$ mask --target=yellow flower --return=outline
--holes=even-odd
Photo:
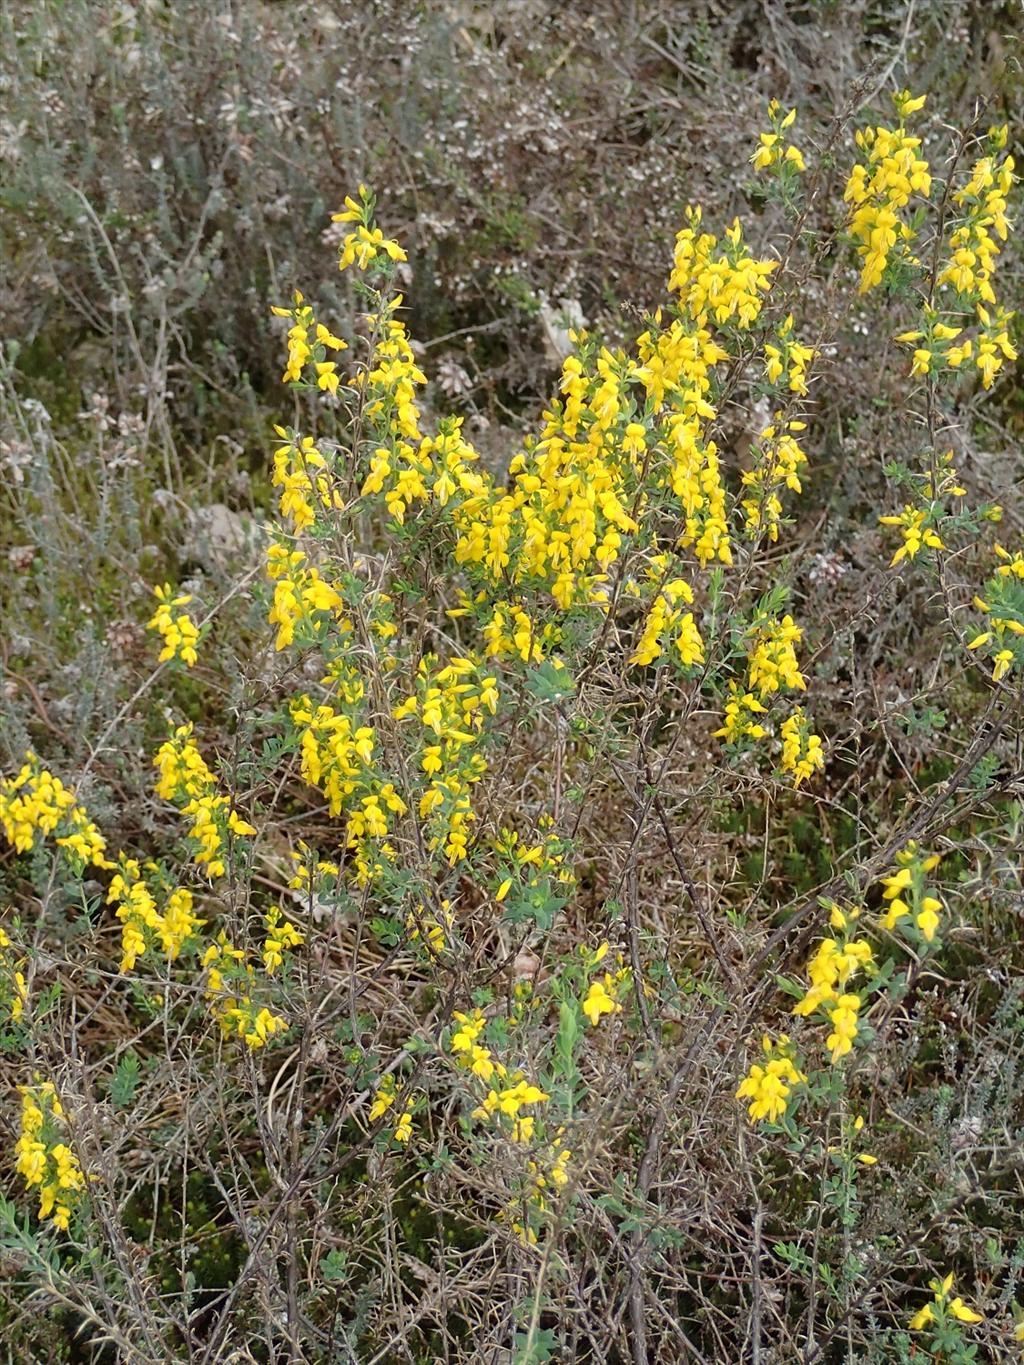
[[[921,902],[921,908],[917,916],[916,921],[927,942],[933,941],[939,922],[938,912],[942,909],[942,902],[933,896],[923,896]]]
[[[911,1317],[909,1324],[911,1330],[920,1330],[934,1320],[934,1313],[931,1304],[925,1304],[920,1310]]]
[[[992,676],[993,681],[1000,681],[1003,676],[1007,673],[1012,665],[1014,656],[1012,652],[1008,649],[1004,649],[997,652],[993,659],[994,665]]]
[[[615,997],[615,982],[610,973],[605,973],[603,978],[593,981],[582,1004],[582,1009],[592,1026],[596,1026],[604,1015],[622,1012],[622,1006]]]
[[[806,168],[800,151],[794,145],[788,145],[783,153],[781,134],[790,127],[796,117],[796,108],[791,109],[784,117],[779,118],[779,106],[777,101],[771,100],[768,107],[768,114],[773,130],[759,134],[759,145],[750,158],[755,169],[760,170],[778,166],[789,165],[799,172],[803,172]]]
[[[892,98],[897,110],[903,118],[923,108],[926,102],[926,96],[914,97],[906,89],[898,94],[893,94]]]
[[[955,1297],[950,1301],[948,1308],[953,1317],[962,1322],[973,1323],[981,1322],[983,1317],[966,1306],[960,1297]]]
[[[345,237],[339,261],[339,270],[345,270],[354,263],[359,270],[365,270],[383,254],[393,262],[407,261],[407,255],[398,243],[390,239],[385,239],[381,230],[377,227],[369,227],[364,223]]]
[[[938,855],[923,856],[915,843],[911,843],[897,855],[898,870],[882,878],[883,898],[888,904],[886,912],[881,920],[882,927],[891,931],[901,919],[912,914],[916,925],[928,944],[934,940],[940,921],[939,916],[944,907],[942,902],[927,885],[927,876],[939,863]]]
[[[265,917],[267,936],[264,941],[263,958],[265,969],[268,975],[272,975],[284,962],[286,953],[304,942],[303,936],[290,921],[284,918],[279,906],[272,906]]]
[[[918,348],[914,350],[913,359],[913,363],[911,369],[911,376],[918,374],[927,375],[930,369],[932,360],[931,352],[925,348]]]

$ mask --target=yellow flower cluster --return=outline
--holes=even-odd
[[[253,1050],[264,1046],[270,1038],[287,1029],[288,1023],[286,1019],[254,1001],[253,994],[256,989],[256,972],[243,951],[233,946],[225,933],[221,931],[216,941],[208,945],[200,962],[206,973],[206,995],[213,1017],[218,1021],[225,1036],[238,1036]]]
[[[369,782],[368,771],[374,762],[375,732],[372,727],[357,724],[353,718],[326,703],[315,705],[305,693],[292,699],[289,707],[292,720],[300,734],[300,762],[303,779],[322,791],[327,798],[331,815],[337,818],[342,813],[346,800]]]
[[[890,562],[891,568],[906,558],[914,559],[923,547],[940,549],[945,548],[941,539],[932,524],[938,512],[934,507],[923,508],[915,507],[907,504],[899,514],[879,517],[880,524],[899,527],[903,538],[902,542],[895,552]]]
[[[26,981],[21,969],[24,964],[24,959],[16,961],[10,953],[11,941],[4,928],[0,925],[0,1007],[12,1023],[18,1023],[23,1017],[29,999]]]
[[[256,829],[238,814],[227,797],[217,791],[217,780],[203,759],[192,739],[192,724],[187,723],[176,728],[172,736],[161,745],[154,760],[160,774],[155,789],[158,796],[178,805],[182,816],[190,821],[188,836],[193,845],[194,862],[212,879],[223,876],[226,869],[222,854],[229,838],[255,835]]]
[[[809,724],[801,708],[797,708],[782,724],[781,733],[783,747],[781,765],[783,771],[791,773],[797,788],[817,771],[824,768],[824,756],[821,739],[811,731]]]
[[[799,669],[794,647],[802,641],[802,632],[788,613],[780,619],[759,613],[753,622],[748,633],[748,686],[751,693],[757,692],[762,700],[783,689],[804,691],[807,683]]]
[[[510,1083],[500,1089],[490,1088],[480,1106],[475,1109],[472,1116],[478,1120],[485,1121],[499,1115],[511,1120],[510,1135],[513,1141],[528,1142],[534,1140],[535,1116],[522,1111],[548,1101],[551,1097],[525,1078],[519,1071],[509,1075],[505,1072],[502,1077]]]
[[[807,964],[807,973],[810,985],[804,996],[793,1009],[793,1014],[806,1016],[822,1009],[833,1027],[825,1043],[834,1064],[851,1051],[858,1032],[858,1012],[862,1004],[861,997],[844,989],[851,978],[874,965],[871,945],[863,938],[851,938],[847,936],[841,941],[829,937],[820,943],[814,956]]]
[[[860,906],[843,909],[837,902],[826,903],[834,936],[821,940],[806,967],[808,985],[791,1012],[798,1016],[820,1015],[830,1026],[824,1045],[833,1066],[852,1051],[860,1031],[860,1015],[866,995],[850,989],[854,978],[877,968],[872,948],[866,937],[856,936],[855,927],[863,912]],[[891,931],[900,920],[910,915],[927,944],[934,941],[943,904],[928,883],[928,875],[939,863],[938,855],[924,855],[913,842],[897,855],[897,869],[882,879],[885,910],[877,922],[883,928]],[[783,1063],[772,1073],[770,1067],[755,1066],[737,1094],[754,1100],[760,1107],[750,1106],[750,1117],[755,1120],[784,1112],[788,1095],[778,1091],[777,1077],[788,1074],[788,1067],[796,1068],[787,1041],[782,1053]],[[769,1039],[765,1039],[765,1051],[770,1051]]]
[[[162,954],[170,961],[176,960],[187,942],[195,936],[205,921],[194,915],[192,893],[183,888],[174,889],[167,897],[163,912],[159,911],[152,892],[142,877],[139,862],[122,854],[119,858],[118,869],[108,888],[107,903],[117,905],[116,916],[122,923],[122,957],[119,970],[125,972],[131,971],[150,946],[158,943]],[[155,865],[149,864],[146,870],[157,871]]]
[[[752,490],[742,501],[747,535],[754,537],[766,531],[772,544],[778,542],[782,513],[780,493],[783,486],[797,493],[803,492],[798,470],[807,463],[807,457],[794,435],[806,429],[806,423],[796,419],[785,422],[782,413],[776,413],[774,422],[762,430],[759,443],[753,444],[753,464],[751,469],[742,473],[741,480],[743,487]]]
[[[347,343],[331,333],[329,329],[316,321],[311,307],[304,303],[303,294],[295,291],[293,308],[274,307],[270,309],[274,315],[291,319],[292,325],[287,333],[288,351],[287,365],[282,377],[284,382],[300,383],[307,363],[313,364],[313,381],[319,389],[334,394],[338,389],[340,378],[337,373],[337,362],[325,359],[329,351],[335,353],[347,348]]]
[[[385,493],[385,505],[396,522],[403,525],[406,512],[414,501],[433,501],[444,508],[457,492],[467,497],[479,496],[486,486],[482,474],[472,466],[479,456],[462,435],[462,418],[449,417],[443,420],[436,437],[420,436],[416,449],[401,437],[396,437],[394,448],[379,447],[372,460],[370,471],[361,491],[365,495],[380,492],[389,478],[394,479]],[[378,373],[379,368],[370,373],[371,382]]]
[[[30,751],[26,753],[24,765],[14,778],[0,780],[0,826],[8,842],[20,853],[32,850],[38,838],[57,833],[56,844],[70,855],[72,862],[81,867],[111,868],[113,864],[105,857],[106,842],[84,808],[77,803],[74,791],[64,786],[60,779],[41,766],[35,754]]]
[[[915,345],[910,375],[927,375],[935,369],[937,363],[945,362],[955,366],[971,354],[971,342],[966,342],[965,347],[949,348],[944,353],[941,349],[942,343],[953,339],[961,334],[963,329],[939,322],[933,310],[924,309],[925,330],[910,330],[897,335],[895,339],[899,344],[912,344],[925,340],[928,344],[921,346]]]
[[[999,682],[1012,667],[1024,668],[1024,549],[1012,555],[998,543],[994,549],[1001,562],[985,586],[985,597],[974,597],[974,606],[988,617],[987,629],[974,637],[967,646],[972,651],[988,646],[993,665],[992,679]]]
[[[796,1086],[806,1083],[806,1075],[799,1070],[795,1064],[788,1036],[782,1035],[773,1043],[768,1034],[762,1037],[763,1063],[754,1063],[736,1091],[736,1098],[749,1100],[748,1113],[752,1122],[768,1121],[773,1124],[786,1114],[789,1101]]]
[[[756,262],[744,250],[738,223],[729,231],[724,251],[711,234],[697,232],[700,211],[693,211],[678,244],[673,286],[683,292],[688,315],[662,328],[660,312],[638,342],[638,364],[619,352],[590,347],[581,336],[582,351],[564,362],[559,401],[552,404],[539,438],[528,442],[509,468],[509,487],[498,486],[476,469],[477,455],[463,438],[457,419],[444,421],[436,438],[423,437],[415,394],[425,377],[415,364],[403,325],[393,315],[401,300],[384,301],[381,314],[371,319],[382,334],[362,381],[367,389],[366,417],[376,423],[380,441],[362,488],[365,496],[382,493],[393,518],[401,524],[414,502],[452,503],[451,515],[457,532],[456,561],[481,572],[484,582],[544,583],[562,611],[575,604],[606,601],[601,586],[625,536],[639,530],[640,484],[645,475],[680,498],[685,516],[681,545],[694,547],[699,561],[730,560],[725,500],[714,443],[703,441],[703,424],[716,416],[707,398],[710,369],[728,356],[707,330],[709,317],[720,325],[733,319],[743,329],[755,320],[775,262]],[[489,645],[493,654],[535,655],[536,644],[520,606],[501,603],[495,609]]]
[[[420,428],[421,412],[416,401],[416,389],[426,384],[426,377],[416,364],[405,325],[394,315],[402,305],[403,296],[397,295],[389,300],[381,300],[381,313],[366,315],[367,325],[375,329],[376,335],[371,363],[357,376],[357,382],[366,392],[365,418],[389,446],[376,451],[370,465],[369,486],[364,485],[364,495],[379,492],[390,475],[411,477],[403,465],[411,465],[417,450],[405,443],[423,440]]]
[[[486,1027],[486,1021],[481,1010],[475,1009],[469,1014],[456,1010],[452,1016],[459,1026],[451,1035],[449,1047],[460,1066],[481,1080],[489,1088],[482,1102],[473,1112],[473,1118],[486,1121],[498,1114],[510,1120],[510,1135],[514,1141],[523,1142],[533,1141],[535,1117],[522,1111],[548,1101],[550,1097],[537,1086],[527,1081],[520,1070],[510,1074],[505,1066],[495,1058],[491,1050],[477,1042]],[[491,1086],[491,1080],[496,1080],[500,1088]]]
[[[359,200],[346,196],[343,210],[331,216],[333,222],[356,223],[360,226],[344,238],[338,268],[343,271],[354,263],[361,271],[383,256],[392,263],[405,261],[407,257],[405,252],[396,241],[385,239],[380,229],[372,226],[374,199],[362,183],[358,188]]]
[[[20,852],[31,850],[37,837],[65,830],[56,840],[82,864],[115,871],[106,895],[122,925],[121,972],[130,972],[145,953],[155,947],[170,961],[175,961],[206,922],[195,915],[192,892],[184,888],[165,886],[156,864],[146,864],[158,891],[143,876],[139,861],[121,852],[115,863],[103,856],[107,844],[71,791],[42,767],[31,752],[18,778],[0,782],[0,816],[6,836]],[[216,792],[217,781],[191,739],[192,725],[182,725],[160,748],[154,762],[160,773],[156,794],[175,802],[190,821],[189,836],[194,845],[195,861],[212,879],[226,871],[221,854],[227,836],[251,836],[257,831],[240,817],[226,797]],[[221,982],[210,984],[211,997],[220,1002],[215,1011],[228,1031],[237,1031],[252,1046],[261,1046],[267,1037],[287,1026],[285,1021],[253,1006],[249,996],[224,1002]],[[268,922],[267,952],[275,958],[302,940],[292,925]],[[14,968],[10,1010],[13,1021],[21,1017],[27,1002],[27,992],[21,971]],[[212,949],[214,959],[223,952],[233,959],[245,957],[225,943]],[[3,949],[10,945],[6,933],[0,929],[0,969],[4,969]],[[253,981],[252,968],[247,968],[247,979]],[[203,965],[212,960],[209,949]]]
[[[949,284],[962,298],[995,306],[996,299],[991,280],[1000,248],[995,239],[1005,242],[1008,236],[1007,200],[1014,181],[1014,157],[998,155],[1007,142],[1008,127],[990,129],[990,152],[974,163],[971,176],[965,185],[953,195],[953,200],[964,212],[964,218],[952,232],[949,241],[950,253],[938,278],[938,284]]]
[[[795,172],[804,172],[806,168],[803,156],[794,144],[786,144],[782,135],[794,122],[797,110],[793,108],[780,117],[780,106],[777,100],[772,99],[769,103],[767,112],[771,126],[771,131],[759,133],[759,145],[751,157],[751,161],[756,171],[774,167],[791,168]]]
[[[709,316],[718,326],[734,318],[741,329],[747,329],[756,321],[778,262],[752,258],[743,241],[742,230],[738,217],[726,231],[723,244],[712,234],[701,230],[702,210],[687,208],[687,225],[677,234],[674,256],[674,268],[669,280],[669,289],[677,292],[694,320],[700,322]]]
[[[481,1009],[475,1009],[470,1014],[460,1011],[453,1011],[453,1017],[459,1026],[451,1035],[450,1048],[458,1063],[488,1084],[495,1075],[502,1080],[507,1073],[503,1065],[495,1060],[490,1049],[478,1043],[478,1039],[486,1027],[486,1021]]]
[[[306,941],[301,933],[283,914],[279,906],[270,907],[264,919],[266,934],[262,955],[266,974],[271,977],[284,963],[286,954]]]
[[[317,858],[305,841],[299,839],[297,849],[289,850],[289,857],[296,865],[288,884],[289,889],[298,890],[307,895],[317,893],[318,889],[332,890],[336,887],[342,871],[336,862]]]
[[[768,731],[756,717],[768,713],[763,702],[783,690],[806,691],[806,682],[800,670],[794,647],[802,641],[802,632],[789,614],[778,617],[760,608],[746,633],[747,666],[748,674],[746,689],[734,681],[729,683],[729,697],[724,710],[724,724],[713,733],[730,745],[766,738]],[[825,764],[821,739],[813,734],[802,710],[798,708],[782,725],[782,771],[793,773],[797,787]]]
[[[910,916],[927,943],[933,942],[940,922],[939,916],[944,907],[942,902],[927,883],[928,875],[940,862],[940,854],[924,855],[915,842],[911,841],[896,857],[897,869],[883,879],[883,898],[888,904],[881,921],[883,927],[890,931],[905,917]]]
[[[314,504],[322,510],[343,510],[344,502],[337,489],[333,488],[327,473],[327,461],[310,436],[303,437],[283,427],[275,426],[275,431],[283,442],[274,453],[272,485],[279,489],[279,508],[281,516],[290,520],[296,532],[300,533],[315,522]]]
[[[536,636],[533,623],[529,615],[520,603],[497,602],[494,606],[489,620],[481,629],[488,657],[497,658],[512,656],[519,658],[523,662],[540,662],[544,656],[541,642]]]
[[[444,418],[435,437],[423,435],[420,425],[422,415],[416,400],[416,389],[426,383],[426,377],[416,364],[404,324],[395,315],[402,303],[401,294],[381,301],[379,314],[366,314],[366,322],[374,331],[374,349],[371,362],[358,372],[355,383],[364,393],[363,418],[378,438],[361,491],[364,498],[383,493],[389,515],[401,526],[414,502],[434,502],[444,508],[456,494],[469,498],[481,495],[488,484],[475,466],[479,456],[462,435],[462,418]]]
[[[924,308],[923,326],[900,334],[896,341],[915,346],[911,374],[926,375],[972,362],[981,375],[983,389],[989,389],[1005,360],[1015,361],[1019,355],[1009,339],[1009,326],[1014,314],[998,307],[992,279],[1000,249],[997,240],[1006,241],[1010,227],[1007,212],[1007,198],[1014,180],[1014,159],[1000,154],[1007,141],[1007,127],[989,129],[989,153],[977,161],[967,182],[951,199],[962,211],[949,235],[948,254],[936,279],[940,290],[951,290],[956,296],[955,311],[946,322],[934,308]],[[963,311],[970,306],[977,312],[977,334],[964,336]]]
[[[998,308],[993,316],[982,306],[978,304],[977,313],[981,326],[978,337],[975,363],[982,376],[982,387],[987,390],[992,387],[995,375],[1002,366],[1004,360],[1016,361],[1020,354],[1010,342],[1007,328],[1015,314]],[[950,364],[957,364],[971,355],[969,339],[959,350],[957,360],[951,350],[946,356]]]
[[[472,657],[454,657],[438,669],[435,656],[426,656],[419,662],[415,691],[393,709],[393,718],[401,722],[417,719],[421,730],[416,751],[419,767],[427,779],[418,806],[420,818],[428,822],[431,832],[429,848],[442,850],[451,867],[466,857],[470,826],[475,819],[469,791],[486,772],[486,760],[478,747],[486,714],[496,714],[499,693],[495,677],[485,673],[479,661]]]
[[[496,601],[487,605],[487,592],[481,591],[474,598],[460,589],[459,596],[460,605],[447,611],[447,615],[453,619],[476,613],[476,609],[482,606],[484,618],[479,626],[486,657],[501,660],[511,658],[517,659],[524,663],[540,663],[551,648],[559,642],[560,633],[551,622],[539,628],[521,599]]]
[[[666,329],[662,324],[660,309],[652,319],[654,326],[639,337],[636,345],[641,364],[635,375],[644,386],[647,404],[658,414],[657,438],[659,449],[665,452],[652,471],[657,486],[670,490],[679,503],[685,520],[679,546],[692,549],[702,567],[715,558],[726,565],[732,562],[725,493],[716,444],[706,433],[718,413],[708,397],[713,369],[728,357],[728,352],[712,339],[706,314],[674,319]]]
[[[813,348],[797,342],[793,334],[794,324],[793,314],[789,314],[776,333],[776,343],[768,343],[764,345],[765,365],[765,374],[769,384],[774,385],[785,376],[789,391],[804,397],[808,392],[807,368],[814,356]]]
[[[289,713],[300,735],[301,773],[305,780],[325,794],[332,817],[346,816],[347,846],[353,853],[358,883],[365,886],[378,872],[377,855],[394,856],[394,848],[386,842],[389,831],[389,813],[402,817],[408,807],[391,782],[380,780],[374,768],[376,736],[374,728],[360,724],[353,704],[350,708],[351,714],[337,710],[327,702],[316,706],[305,693],[291,700]]]
[[[278,627],[274,648],[279,651],[293,645],[296,628],[300,623],[316,638],[323,638],[328,620],[334,620],[342,632],[350,628],[344,615],[344,603],[337,589],[322,579],[317,569],[309,565],[307,557],[303,551],[275,542],[268,549],[267,575],[275,583],[274,598],[267,620]]]
[[[592,1027],[596,1027],[602,1018],[622,1012],[621,994],[631,981],[631,972],[620,953],[617,959],[617,968],[614,972],[606,971],[592,980],[581,1003],[581,1008]],[[609,944],[605,940],[593,951],[581,944],[580,951],[584,964],[584,969],[588,973],[605,960],[609,952]]]
[[[51,1217],[54,1226],[67,1231],[72,1214],[86,1185],[86,1180],[79,1161],[65,1139],[66,1116],[53,1086],[49,1081],[18,1087],[22,1096],[20,1134],[15,1144],[16,1168],[28,1187],[38,1189],[40,1200],[38,1215],[40,1219]]]
[[[159,769],[160,776],[156,789],[157,795],[166,800],[174,800],[184,796],[196,796],[206,791],[215,784],[214,776],[191,738],[193,731],[192,723],[186,723],[176,729],[172,738],[160,745],[153,765]]]
[[[654,597],[650,605],[639,642],[629,662],[644,667],[663,655],[666,640],[670,639],[681,664],[687,668],[704,664],[705,659],[703,642],[692,612],[683,610],[683,605],[693,605],[694,595],[689,584],[682,578],[663,581],[668,570],[668,555],[654,556],[647,575],[656,585]]]
[[[566,847],[554,830],[552,816],[545,814],[538,819],[539,844],[527,844],[514,830],[502,829],[494,845],[495,851],[503,864],[502,879],[494,896],[496,903],[503,903],[514,886],[519,900],[528,900],[542,890],[545,884],[568,888],[575,885],[575,874],[566,859]]]
[[[628,508],[647,454],[644,427],[631,421],[627,387],[637,368],[621,353],[603,349],[593,358],[594,374],[587,373],[586,360],[571,354],[564,363],[560,388],[565,400],[551,404],[539,440],[531,440],[509,465],[510,489],[492,486],[466,501],[452,513],[457,531],[456,562],[480,569],[486,583],[532,581],[546,587],[556,605],[564,611],[576,603],[602,601],[607,568],[618,558],[623,536],[639,529]]]
[[[369,1113],[369,1121],[374,1122],[383,1117],[395,1103],[398,1097],[394,1077],[389,1074],[383,1078],[375,1094]],[[401,1107],[401,1113],[392,1135],[396,1142],[405,1143],[409,1141],[413,1130],[413,1101],[409,1096]]]
[[[893,97],[901,120],[898,128],[869,127],[856,133],[856,141],[866,160],[854,165],[846,186],[844,200],[852,206],[848,228],[862,261],[860,290],[863,294],[880,283],[893,260],[911,259],[908,246],[916,232],[899,216],[914,193],[929,198],[931,185],[928,163],[917,155],[922,139],[907,135],[903,120],[924,105],[925,97],[915,98],[904,92]]]
[[[960,1322],[974,1324],[983,1321],[982,1315],[969,1308],[959,1296],[951,1297],[954,1276],[951,1272],[941,1280],[933,1279],[928,1283],[934,1297],[932,1302],[926,1304],[910,1319],[909,1326],[914,1331],[922,1330],[932,1324],[936,1325],[950,1318]]]
[[[188,614],[179,610],[193,601],[190,594],[173,595],[173,590],[168,583],[152,589],[160,604],[147,625],[147,629],[159,632],[164,646],[159,656],[160,663],[179,657],[190,668],[197,662],[198,630]]]
[[[677,242],[670,287],[680,296],[681,312],[664,324],[660,310],[638,341],[636,360],[576,337],[580,350],[564,362],[558,399],[551,404],[539,437],[529,440],[510,466],[507,487],[480,470],[477,454],[464,439],[459,419],[445,419],[435,438],[423,435],[416,393],[426,378],[416,364],[404,325],[396,317],[402,298],[381,296],[378,313],[367,315],[373,339],[373,355],[355,379],[364,392],[362,412],[378,439],[361,489],[364,496],[382,495],[393,520],[402,525],[414,505],[431,503],[447,509],[456,533],[456,559],[477,582],[457,612],[480,607],[488,656],[538,662],[558,628],[539,630],[526,603],[507,594],[507,584],[544,588],[562,612],[580,604],[607,608],[606,573],[620,555],[624,537],[638,533],[650,490],[663,489],[679,501],[683,515],[679,548],[692,548],[699,562],[731,562],[727,501],[714,442],[706,438],[706,425],[717,416],[709,396],[712,370],[730,355],[712,336],[712,326],[747,329],[756,321],[777,263],[755,259],[744,245],[738,221],[719,239],[702,229],[700,209],[691,209]],[[302,450],[316,450],[309,439],[285,433],[286,445],[277,460],[284,512],[304,528],[328,499],[331,487],[317,485],[322,469],[306,470]],[[280,625],[279,649],[293,642],[295,623],[313,608],[340,610],[328,584],[314,589],[318,601],[305,600],[291,570],[304,562],[280,546],[273,620]],[[804,392],[810,350],[793,341],[791,318],[780,328],[778,349],[793,392]],[[372,197],[361,186],[359,200],[348,199],[342,220],[361,224],[347,242],[349,255],[371,245]],[[688,620],[680,633],[680,654],[696,662],[703,654],[696,628]],[[487,612],[488,596],[499,582],[503,590]],[[781,475],[793,488],[799,484],[790,468]],[[645,654],[659,633],[655,619]],[[671,604],[659,598],[655,616]]]
[[[977,338],[968,337],[954,345],[945,344],[963,335],[964,328],[940,322],[934,310],[924,309],[924,329],[915,329],[901,333],[895,339],[898,343],[915,344],[911,374],[927,375],[945,367],[956,369],[972,357],[981,374],[983,389],[990,389],[1005,359],[1016,360],[1019,355],[1009,339],[1008,326],[1014,315],[998,308],[994,316],[979,303],[976,309],[980,325]]]
[[[436,956],[445,951],[448,945],[454,922],[450,901],[443,898],[435,911],[428,909],[421,903],[408,913],[406,920],[406,927],[410,942],[422,942],[431,956]]]
[[[836,1064],[845,1055],[851,1051],[858,1032],[858,1013],[862,1003],[860,996],[852,993],[842,993],[825,1009],[833,1028],[826,1040],[826,1047],[830,1050],[832,1063]]]
[[[754,717],[768,713],[766,708],[751,692],[742,692],[735,682],[729,682],[730,698],[724,709],[724,725],[714,732],[715,738],[723,738],[727,744],[739,744],[745,739],[756,740],[767,736],[767,730]]]

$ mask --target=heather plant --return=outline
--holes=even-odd
[[[1019,507],[964,467],[971,415],[1018,360],[1003,278],[1016,184],[1007,128],[978,122],[923,156],[924,97],[900,90],[885,108],[837,119],[820,147],[802,140],[797,112],[772,103],[747,155],[766,223],[685,208],[661,304],[644,314],[628,347],[577,327],[539,426],[497,457],[477,450],[463,417],[428,410],[429,367],[406,322],[406,249],[361,183],[334,214],[340,272],[357,305],[348,320],[319,305],[307,279],[273,307],[292,410],[277,423],[260,559],[215,596],[157,574],[138,623],[152,649],[144,678],[65,772],[42,740],[18,755],[0,784],[8,895],[0,952],[5,1057],[20,1090],[1,1236],[15,1298],[111,1359],[964,1361],[1009,1359],[1021,1334],[1021,988],[1019,951],[1024,558]],[[829,447],[824,394],[843,386],[843,348],[861,318],[870,329],[893,442],[869,454],[884,476],[885,498],[869,509],[876,558],[869,596],[826,602],[813,586],[832,532],[799,510]],[[906,602],[928,615],[929,670],[887,656],[906,689],[893,705],[862,686],[863,632]],[[123,722],[141,713],[151,791],[124,792]],[[830,684],[846,674],[855,704],[836,705]]]

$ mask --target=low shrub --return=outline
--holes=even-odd
[[[628,349],[577,328],[540,428],[517,448],[483,458],[459,415],[430,420],[423,398],[428,369],[403,322],[405,247],[376,222],[374,195],[361,184],[334,217],[354,317],[341,323],[298,291],[276,306],[294,407],[272,454],[273,521],[224,551],[232,566],[180,584],[162,564],[145,613],[153,667],[104,717],[72,771],[50,760],[44,700],[0,789],[9,908],[0,942],[1,1043],[20,1090],[0,1232],[17,1333],[55,1358],[73,1336],[102,1360],[845,1361],[1008,1359],[1020,1339],[1021,777],[1024,551],[1013,487],[997,497],[965,423],[1018,358],[1000,279],[1015,174],[1005,127],[970,126],[929,162],[917,131],[925,100],[903,91],[849,142],[846,118],[812,151],[790,111],[772,103],[750,160],[779,235],[687,209],[662,306],[644,316]],[[884,500],[852,509],[837,477],[830,520],[801,516],[800,497],[857,434],[820,428],[857,327],[871,335],[891,445],[864,453],[884,474]],[[152,753],[152,789],[138,790],[136,745]],[[868,569],[849,591],[851,526]]]

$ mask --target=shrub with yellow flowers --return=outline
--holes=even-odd
[[[266,1359],[769,1359],[815,1362],[896,1359],[911,1331],[936,1360],[972,1359],[966,1331],[1006,1332],[1020,1257],[975,1266],[973,1299],[1002,1306],[993,1327],[941,1278],[910,1316],[935,1227],[982,1191],[976,1164],[939,1192],[916,1176],[929,1071],[958,1046],[941,1018],[941,993],[972,979],[972,904],[1004,908],[1019,888],[1020,805],[998,764],[1019,760],[1024,662],[1024,556],[970,469],[969,442],[952,435],[958,413],[997,387],[1017,358],[1001,280],[1009,250],[1014,167],[1005,127],[969,131],[936,161],[923,98],[905,90],[846,147],[842,202],[828,197],[850,118],[838,119],[826,155],[775,100],[750,158],[764,217],[685,208],[661,305],[643,313],[631,343],[574,327],[541,418],[498,459],[469,413],[443,414],[400,287],[418,288],[405,247],[378,223],[375,194],[361,184],[336,215],[339,270],[358,315],[338,321],[298,290],[276,308],[293,415],[275,428],[260,556],[197,627],[189,594],[159,583],[148,677],[63,782],[29,749],[0,783],[0,822],[18,890],[16,931],[0,929],[0,1043],[26,1070],[15,1165],[49,1225],[38,1244],[131,1287],[138,1318],[109,1332],[125,1359],[251,1359],[244,1336],[263,1321]],[[814,574],[846,547],[828,528],[841,423],[829,395],[851,312],[882,322],[877,363],[899,449],[883,452],[855,551],[870,563],[871,595],[853,606]],[[888,613],[920,613],[943,611],[905,690],[898,658],[871,659],[870,628]],[[150,789],[140,794],[118,764],[117,727],[140,703],[148,708]],[[194,1286],[200,1246],[222,1237],[225,1281]],[[139,1143],[166,1150],[166,1172],[130,1175]],[[75,1143],[80,1124],[88,1152],[118,1156],[88,1181]],[[73,1128],[56,1097],[66,1075],[80,1099]],[[978,1076],[1018,1065],[1018,1051],[986,1054]],[[159,1272],[134,1272],[131,1257],[145,1239]],[[980,1151],[965,1113],[952,1151]]]

